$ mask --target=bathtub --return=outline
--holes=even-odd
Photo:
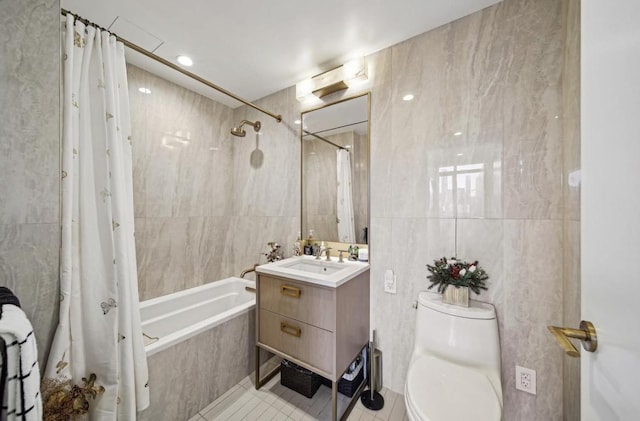
[[[247,291],[245,287],[255,288],[255,282],[235,277],[225,279],[141,302],[140,306],[142,329],[144,335],[146,353],[148,357],[224,323],[231,319],[248,312],[255,307],[255,293]]]
[[[248,286],[254,288],[255,282],[233,277],[214,282],[168,295],[140,302],[141,316],[148,364],[150,404],[147,409],[138,413],[137,421],[177,421],[188,420],[251,373],[255,366],[255,294],[244,289]]]

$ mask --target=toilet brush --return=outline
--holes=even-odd
[[[381,367],[381,356],[379,351],[376,351],[376,333],[373,329],[373,340],[369,342],[368,347],[369,377],[369,382],[368,384],[369,390],[362,392],[360,399],[363,405],[368,409],[377,411],[383,408],[384,404],[384,397],[376,390],[378,387],[378,376],[382,374],[377,372],[379,371],[377,362],[380,361],[380,369]]]

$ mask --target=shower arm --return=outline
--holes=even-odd
[[[189,77],[207,86],[244,104],[254,109],[270,116],[278,122],[282,122],[282,116],[268,111],[233,93],[195,74],[190,72],[167,60],[137,45],[90,21],[81,17],[74,13],[61,8],[61,15],[65,16],[68,14],[74,16],[75,19],[83,23],[97,28],[113,35],[117,41],[121,42],[127,47],[141,54]]]
[[[261,126],[261,125],[260,121],[252,122],[248,120],[242,120],[239,126],[238,127],[240,130],[246,124],[252,126],[256,132],[260,130]]]

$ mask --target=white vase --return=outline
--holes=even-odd
[[[443,303],[448,304],[461,306],[465,307],[469,307],[469,287],[456,287],[450,284],[445,290],[442,297]]]

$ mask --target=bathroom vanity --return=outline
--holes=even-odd
[[[318,260],[310,256],[299,256],[257,267],[256,336],[256,389],[260,387],[276,374],[276,370],[260,378],[260,349],[266,350],[332,380],[332,419],[337,421],[337,383],[351,363],[367,344],[369,339],[369,267],[367,263],[346,261],[342,263],[335,261]],[[351,405],[345,412],[348,416]]]

